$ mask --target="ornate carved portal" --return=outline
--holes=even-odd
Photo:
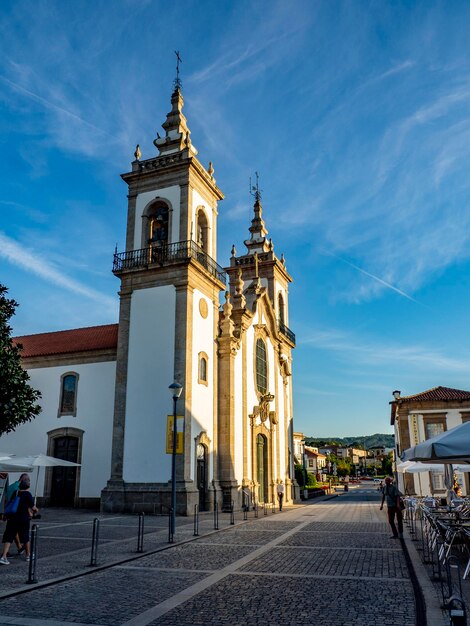
[[[270,411],[269,407],[274,398],[272,394],[268,393],[260,397],[260,401],[259,405],[253,408],[253,413],[249,416],[250,420],[251,440],[251,480],[253,501],[260,504],[274,502],[274,472],[275,452],[274,448],[275,436],[275,432],[277,421],[277,415],[275,411]]]

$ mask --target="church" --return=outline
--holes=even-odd
[[[14,340],[23,345],[22,361],[30,376],[32,386],[42,392],[40,416],[2,438],[2,450],[19,455],[43,453],[80,463],[80,468],[48,468],[40,479],[38,494],[43,504],[101,508],[105,512],[166,513],[170,507],[171,481],[171,455],[168,450],[168,415],[173,415],[173,400],[168,388],[173,381],[183,385],[176,406],[180,448],[176,457],[177,514],[191,514],[196,503],[201,510],[212,510],[215,500],[221,508],[275,502],[277,484],[284,482],[286,503],[297,497],[294,476],[293,433],[292,354],[296,337],[289,328],[289,275],[283,255],[278,259],[264,222],[259,188],[254,186],[253,216],[240,255],[234,245],[225,268],[216,263],[218,203],[225,197],[217,185],[211,162],[207,168],[199,162],[184,113],[181,84],[177,77],[171,99],[171,109],[163,124],[164,135],[154,140],[156,155],[144,160],[138,145],[129,171],[121,176],[128,188],[127,229],[125,251],[115,251],[112,271],[120,283],[119,323],[18,337]]]

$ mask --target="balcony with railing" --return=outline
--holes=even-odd
[[[294,346],[296,345],[296,341],[295,334],[281,321],[279,321],[279,330]]]
[[[168,244],[164,244],[159,246],[151,246],[146,248],[119,253],[114,253],[113,268],[113,274],[119,275],[128,271],[143,269],[155,266],[166,266],[174,264],[187,263],[193,260],[199,264],[210,274],[225,285],[226,283],[226,274],[221,266],[216,263],[201,247],[191,240]]]

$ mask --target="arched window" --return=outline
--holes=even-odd
[[[209,252],[208,246],[209,240],[209,230],[208,221],[204,211],[200,208],[197,213],[196,226],[196,242],[202,250],[208,254]]]
[[[208,357],[206,353],[202,352],[199,353],[198,376],[198,383],[208,385]]]
[[[59,408],[59,416],[64,415],[76,415],[77,396],[78,374],[72,372],[62,375],[61,380],[61,386]]]
[[[148,243],[153,247],[160,247],[167,244],[169,240],[169,211],[168,207],[160,201],[161,202],[156,203],[150,207],[147,213],[148,223]]]
[[[256,383],[258,391],[262,394],[265,394],[267,390],[267,355],[266,348],[265,344],[263,340],[259,338],[256,342]]]
[[[278,299],[279,316],[279,320],[282,325],[285,325],[285,314],[284,301],[283,297],[282,292],[279,292]]]

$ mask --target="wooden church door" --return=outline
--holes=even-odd
[[[75,500],[77,469],[76,467],[54,467],[52,473],[51,496],[51,506],[62,506],[69,507],[74,506]],[[78,445],[79,441],[77,437],[65,436],[54,439],[54,451],[53,456],[60,459],[73,462],[77,462],[78,454]]]

